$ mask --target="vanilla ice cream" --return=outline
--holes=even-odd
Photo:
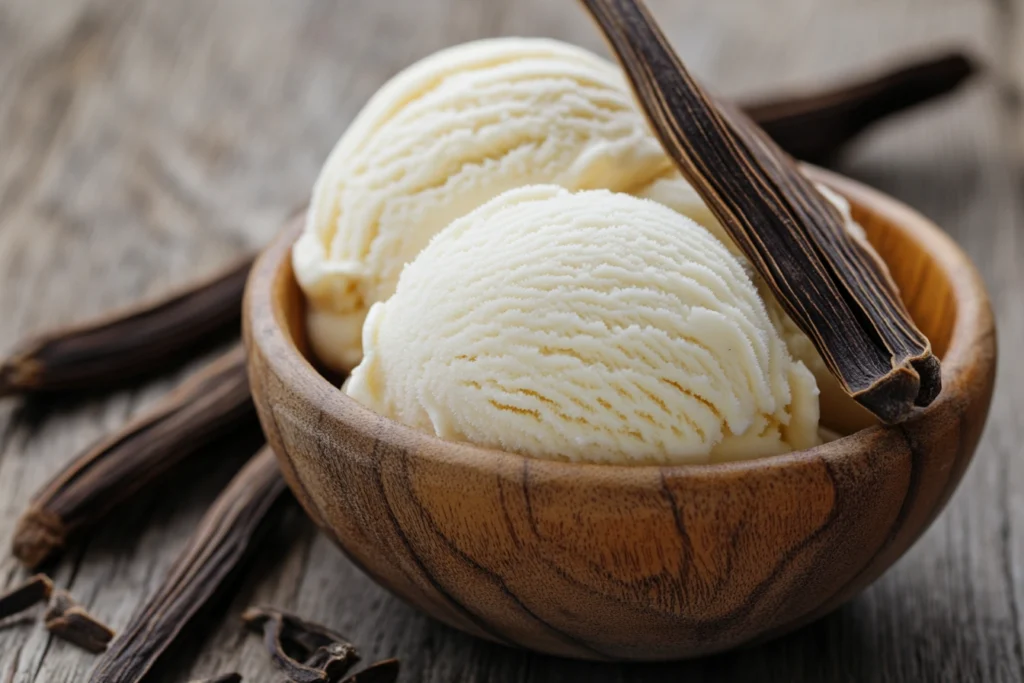
[[[306,229],[293,251],[294,272],[309,304],[307,324],[312,348],[321,361],[334,369],[347,370],[359,361],[361,327],[369,306],[392,295],[401,270],[444,226],[506,190],[529,184],[552,183],[570,189],[600,188],[632,192],[672,168],[645,122],[618,67],[580,48],[547,39],[501,38],[470,43],[436,53],[400,73],[378,91],[341,138],[324,167],[314,189]]]
[[[656,202],[607,191],[572,192],[544,184],[510,191],[450,223],[402,273],[393,297],[372,307],[363,330],[364,358],[344,387],[348,394],[374,411],[441,436],[542,458],[609,463],[696,463],[757,457],[810,447],[817,443],[818,403],[815,379],[802,363],[794,361],[773,325],[752,280],[720,241],[693,221]]]

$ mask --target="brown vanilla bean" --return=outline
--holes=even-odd
[[[247,377],[244,349],[239,345],[221,356],[186,381],[143,415],[81,454],[38,492],[17,524],[12,551],[26,565],[34,567],[61,549],[74,531],[95,522],[147,485],[156,481],[183,460],[214,440],[246,425],[257,430]]]
[[[16,615],[50,598],[54,589],[52,581],[46,575],[37,574],[24,583],[8,592],[0,597],[0,620]]]
[[[819,163],[827,161],[856,136],[881,119],[952,91],[976,72],[976,65],[962,53],[950,53],[903,65],[889,71],[832,89],[799,96],[744,103],[741,108],[752,119],[782,148],[798,159]]]
[[[51,633],[88,651],[97,654],[105,651],[114,634],[112,630],[87,613],[85,609],[74,601],[66,591],[58,590],[53,593],[50,604],[44,616],[45,626]]]
[[[248,256],[215,275],[155,301],[113,313],[97,321],[54,331],[22,342],[0,366],[0,395],[61,391],[102,390],[128,383],[142,376],[153,374],[181,361],[194,351],[222,333],[231,332],[240,328],[240,304],[246,279],[254,259]]]
[[[273,608],[258,607],[249,609],[241,616],[248,629],[263,633],[265,646],[274,664],[294,683],[335,683],[360,659],[356,648],[343,636],[323,626]],[[287,650],[288,644],[296,651],[301,661],[290,655]]]
[[[125,630],[99,662],[90,679],[91,683],[135,683],[141,680],[189,621],[242,562],[273,507],[287,489],[273,452],[265,446],[234,478],[209,509],[184,550],[155,594],[137,609]]]
[[[263,634],[265,646],[273,661],[292,683],[392,683],[396,680],[399,672],[399,661],[394,659],[378,662],[340,681],[341,677],[358,662],[359,656],[354,646],[343,636],[326,627],[273,608],[258,607],[247,610],[242,617],[244,623],[252,630]],[[303,662],[289,654],[288,646]]]
[[[844,390],[882,420],[891,424],[907,418],[915,405],[928,406],[941,389],[940,366],[927,339],[913,323],[881,261],[869,246],[849,236],[840,212],[823,197],[792,160],[740,111],[714,102],[691,77],[640,0],[581,0],[596,20],[622,64],[646,114],[667,152],[768,284],[783,307],[814,344]]]

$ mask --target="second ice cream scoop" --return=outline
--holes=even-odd
[[[771,322],[752,280],[725,247],[698,224],[655,202],[606,191],[569,192],[551,185],[525,187],[503,194],[445,228],[403,273],[393,297],[372,307],[363,333],[364,358],[345,387],[347,393],[377,412],[444,437],[538,457],[576,461],[634,463],[689,463],[752,458],[806,448],[817,444],[818,394],[813,376],[802,363],[794,362]]]

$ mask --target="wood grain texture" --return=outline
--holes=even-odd
[[[371,2],[244,0],[134,0],[0,0],[0,327],[0,352],[28,333],[78,321],[206,273],[270,239],[290,210],[304,201],[329,147],[377,86],[407,63],[446,45],[487,35],[549,35],[602,51],[602,40],[572,1],[378,0]],[[988,427],[960,488],[928,533],[883,577],[841,610],[788,637],[730,654],[680,664],[609,666],[531,655],[474,639],[421,616],[371,582],[298,514],[291,517],[232,604],[218,607],[164,663],[155,680],[178,683],[238,669],[254,683],[279,681],[256,639],[246,637],[237,617],[251,603],[274,604],[333,626],[358,642],[367,658],[402,657],[402,683],[542,683],[571,680],[619,683],[670,681],[1024,681],[1021,635],[1024,630],[1024,421],[1024,364],[1003,362]],[[998,72],[928,111],[917,111],[872,131],[841,159],[840,169],[917,207],[953,236],[976,262],[992,294],[1002,349],[1014,349],[1024,338],[1024,238],[1024,143],[1024,121],[1018,107],[1024,51],[1024,13],[1016,0],[729,0],[650,0],[650,6],[696,74],[724,95],[748,99],[832,83],[837,75],[865,73],[895,59],[963,45]],[[53,574],[98,617],[120,630],[137,603],[153,592],[208,505],[252,446],[227,446],[239,456],[226,470],[182,477],[168,491],[132,506],[69,552]],[[83,402],[0,402],[0,540],[7,540],[33,492],[79,451],[153,402],[178,380],[170,376],[141,389]],[[48,637],[41,625],[20,624],[0,630],[0,682],[78,681],[87,677],[93,658]],[[0,586],[15,586],[27,576],[12,561],[0,562]]]
[[[879,576],[917,539],[946,503],[972,457],[987,415],[995,376],[995,331],[987,291],[966,256],[936,226],[900,203],[841,177],[816,171],[811,175],[849,198],[872,243],[885,260],[911,314],[944,361],[942,398],[899,425],[873,427],[802,453],[727,465],[681,467],[587,465],[543,461],[439,439],[374,414],[335,389],[303,356],[305,308],[291,269],[291,246],[303,226],[300,219],[284,230],[256,263],[247,288],[243,319],[253,397],[265,432],[300,503],[344,552],[386,587],[433,616],[474,635],[548,654],[591,659],[664,660],[705,655],[780,634],[829,612]]]

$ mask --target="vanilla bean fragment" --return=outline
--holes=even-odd
[[[241,683],[242,679],[241,675],[237,673],[230,673],[212,678],[200,679],[189,682],[191,683]]]
[[[52,596],[50,604],[44,616],[44,622],[47,629],[55,635],[94,654],[103,653],[114,636],[112,630],[87,613],[85,609],[76,603],[66,591],[56,589]]]
[[[254,431],[258,429],[248,384],[244,349],[239,345],[210,363],[141,416],[78,456],[38,492],[17,524],[13,544],[13,554],[29,567],[37,566],[62,548],[72,533],[99,520],[119,504],[131,498],[141,489],[159,479],[185,459],[216,439],[247,425]]]
[[[975,64],[962,53],[949,53],[900,66],[890,71],[830,90],[768,101],[743,103],[742,109],[752,119],[784,150],[798,159],[818,163],[827,162],[845,145],[874,123],[893,114],[938,97],[955,89],[977,71]]]
[[[253,257],[248,256],[215,275],[197,282],[155,301],[119,311],[92,322],[56,330],[22,342],[0,366],[0,397],[11,394],[68,391],[98,391],[124,385],[143,376],[151,375],[179,363],[198,348],[206,345],[221,334],[236,331],[240,328],[241,300]]]
[[[255,607],[247,610],[242,616],[242,620],[249,629],[263,634],[265,646],[274,664],[294,683],[335,683],[360,659],[357,650],[345,637],[324,626],[307,621],[296,616],[273,608]],[[296,655],[289,653],[289,647]]]
[[[4,619],[20,613],[50,598],[54,589],[51,579],[43,574],[37,574],[24,583],[1,596],[0,597],[0,619]]]
[[[640,0],[581,0],[596,20],[617,55],[655,132],[672,158],[771,289],[787,313],[809,337],[844,390],[884,422],[897,423],[907,418],[915,406],[928,406],[941,390],[940,365],[927,340],[911,319],[877,253],[848,234],[843,217],[799,169],[794,161],[737,109],[715,103],[691,77]]]
[[[206,513],[186,547],[155,594],[135,612],[125,630],[99,662],[90,679],[91,683],[138,683],[195,614],[213,595],[245,558],[286,488],[273,452],[264,446],[232,480]]]

